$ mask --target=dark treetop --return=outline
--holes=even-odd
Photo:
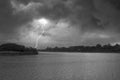
[[[31,55],[38,54],[37,49],[30,47],[26,47],[22,45],[20,45],[13,43],[8,43],[0,45],[0,54],[5,55],[5,54],[10,55]]]

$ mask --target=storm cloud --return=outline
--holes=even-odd
[[[26,41],[23,39],[21,39],[20,41],[21,35],[19,34],[20,29],[27,28],[28,28],[28,24],[31,24],[34,19],[38,19],[39,18],[44,17],[52,21],[57,24],[61,21],[62,21],[64,25],[66,23],[68,24],[67,27],[63,28],[63,30],[61,28],[57,28],[62,30],[57,32],[60,32],[55,34],[57,35],[55,37],[53,34],[52,38],[54,38],[54,39],[53,43],[51,42],[48,44],[43,44],[47,46],[51,43],[53,44],[51,45],[55,44],[55,46],[60,45],[66,46],[75,45],[93,45],[99,43],[103,44],[112,43],[119,43],[120,37],[120,12],[120,1],[116,0],[1,0],[0,3],[0,35],[1,43],[9,41],[14,42],[18,41],[19,44],[22,40],[24,40],[22,42]],[[66,34],[67,35],[63,37],[60,37],[62,32],[63,31],[64,35]],[[49,31],[55,31],[56,29]],[[24,33],[24,31],[21,32]],[[68,33],[65,32],[67,31]]]

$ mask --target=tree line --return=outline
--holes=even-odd
[[[95,52],[99,52],[112,53],[120,53],[120,45],[119,44],[113,45],[109,44],[105,45],[98,44],[94,46],[77,46],[63,47],[53,47],[55,48],[47,47],[47,48],[40,51],[47,51],[60,52],[90,52],[94,53]]]
[[[19,54],[25,55],[24,54],[26,55],[26,54],[29,55],[29,54],[38,54],[37,49],[31,47],[26,47],[22,45],[16,44],[15,43],[5,43],[5,44],[0,45],[0,50],[1,52],[11,52],[12,51],[12,52],[16,52],[17,55],[19,51]],[[11,53],[12,55],[13,53]],[[10,54],[8,53],[8,54]],[[1,53],[2,54],[2,53]],[[15,54],[15,53],[14,54]]]

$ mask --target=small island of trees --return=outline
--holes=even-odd
[[[22,45],[20,45],[13,43],[8,43],[0,45],[0,55],[34,55],[38,54],[38,53],[37,49],[30,47],[26,47]]]

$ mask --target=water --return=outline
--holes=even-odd
[[[84,53],[86,54],[80,53],[42,53],[38,55],[24,56],[0,56],[0,80],[120,80],[120,54],[103,54],[97,53]]]

